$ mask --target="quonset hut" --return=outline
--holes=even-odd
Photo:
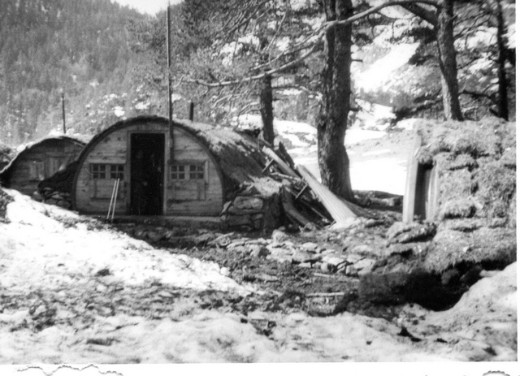
[[[79,159],[72,186],[72,207],[82,213],[96,215],[107,214],[116,180],[120,179],[115,209],[116,216],[127,215],[166,216],[216,216],[223,214],[223,219],[232,225],[243,225],[258,228],[264,227],[263,223],[265,214],[272,215],[268,202],[279,194],[280,184],[262,174],[264,159],[255,139],[226,128],[176,119],[172,123],[173,145],[167,119],[154,116],[141,116],[118,122],[93,138],[83,151]]]
[[[74,138],[63,136],[44,139],[28,145],[16,155],[4,169],[0,173],[0,181],[3,186],[17,190],[24,194],[31,195],[37,191],[38,183],[63,169],[70,163],[76,160],[85,146],[85,143]]]

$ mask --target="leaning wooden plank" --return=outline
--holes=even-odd
[[[292,169],[296,168],[295,167],[295,164],[292,158],[285,147],[285,145],[280,141],[278,144],[278,149],[277,147],[276,153],[282,157],[282,159],[286,161],[291,168]]]
[[[284,173],[290,176],[297,177],[299,177],[293,169],[284,161],[271,149],[267,147],[263,147],[262,151],[273,160],[274,160],[279,167],[282,171]]]
[[[283,189],[282,194],[282,205],[285,213],[289,219],[299,225],[304,226],[311,222],[297,210],[294,205],[293,201],[292,196],[287,190]]]
[[[306,181],[322,203],[331,216],[338,225],[348,225],[352,223],[357,216],[344,202],[327,188],[316,180],[316,179],[304,166],[298,165],[296,169]]]

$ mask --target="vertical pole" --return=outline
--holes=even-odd
[[[191,100],[189,107],[189,120],[192,121],[193,121],[194,117],[194,104]]]
[[[65,95],[63,89],[61,92],[62,111],[62,118],[63,124],[62,122],[63,130],[63,134],[66,134],[66,122],[65,105]]]
[[[174,144],[174,140],[172,118],[172,104],[171,97],[172,93],[171,82],[171,73],[170,71],[171,67],[170,44],[170,23],[171,19],[170,14],[170,1],[168,1],[167,16],[167,31],[166,42],[167,46],[166,51],[167,49],[167,71],[168,93],[168,121],[170,141],[170,161],[173,165],[174,154],[173,156]]]

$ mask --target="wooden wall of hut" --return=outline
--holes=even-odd
[[[176,215],[215,216],[220,214],[223,204],[223,187],[217,164],[211,154],[195,135],[178,126],[174,126],[174,147],[171,149],[168,127],[162,121],[142,120],[113,126],[95,138],[87,147],[80,160],[74,183],[73,194],[74,208],[84,213],[95,214],[107,213],[114,185],[117,178],[121,178],[118,192],[115,211],[116,215]],[[173,148],[173,161],[170,154]]]

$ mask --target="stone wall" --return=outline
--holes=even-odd
[[[264,231],[269,232],[280,226],[282,214],[281,211],[280,194],[281,190],[268,194],[262,193],[252,185],[240,190],[232,200],[225,202],[221,217],[223,227],[230,230],[251,231]]]
[[[432,163],[437,170],[438,184],[437,200],[434,220],[437,224],[437,231],[425,262],[426,267],[435,270],[442,270],[462,262],[498,262],[507,264],[516,260],[516,131],[514,123],[509,123],[496,119],[486,119],[479,122],[447,122],[439,124],[425,123],[418,129],[423,145],[419,151],[418,158],[424,163]]]

